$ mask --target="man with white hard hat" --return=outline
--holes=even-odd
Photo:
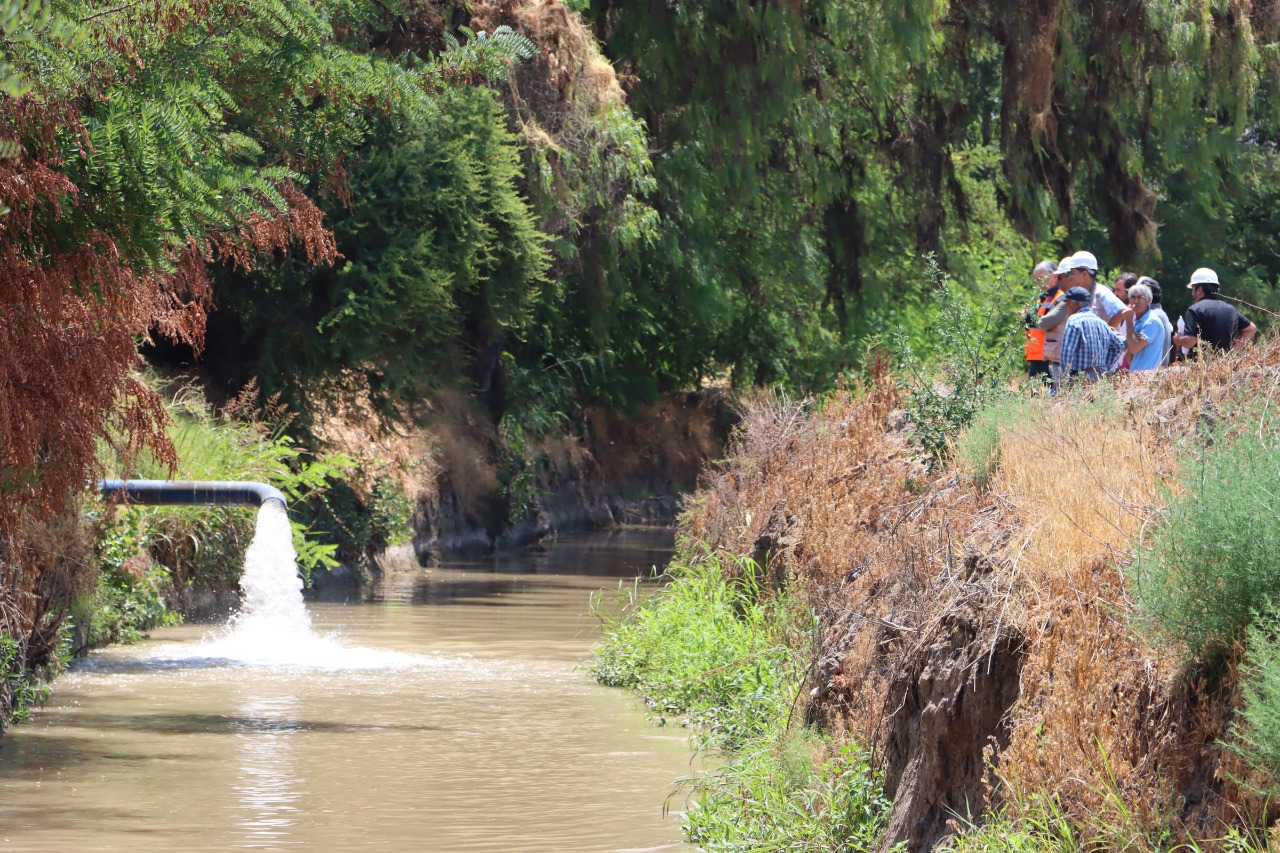
[[[1067,286],[1079,286],[1090,292],[1092,300],[1090,306],[1094,313],[1113,329],[1117,329],[1127,320],[1133,317],[1133,311],[1108,288],[1097,286],[1096,276],[1098,269],[1098,261],[1094,255],[1086,251],[1079,251],[1070,257],[1071,271]]]
[[[1209,268],[1198,268],[1192,275],[1187,287],[1192,290],[1194,303],[1184,316],[1181,333],[1174,336],[1174,343],[1189,350],[1202,342],[1219,351],[1230,351],[1236,343],[1251,341],[1256,331],[1256,325],[1232,306],[1223,301],[1219,296],[1220,284],[1216,272]]]

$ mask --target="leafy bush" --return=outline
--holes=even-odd
[[[1185,494],[1171,495],[1148,542],[1137,548],[1127,576],[1140,612],[1139,622],[1156,639],[1180,644],[1190,656],[1212,660],[1243,635],[1256,610],[1268,599],[1280,599],[1280,525],[1277,518],[1276,495],[1280,494],[1280,447],[1268,433],[1265,423],[1243,421],[1233,441],[1226,435],[1198,454],[1189,452],[1182,465]]]
[[[46,681],[41,675],[27,668],[21,645],[9,636],[0,635],[0,734],[8,722],[24,722],[29,715],[30,708],[41,703],[47,698],[49,689]]]
[[[764,603],[759,600],[759,570],[751,559],[739,560],[725,553],[673,561],[666,573],[667,584],[655,595],[643,597],[638,586],[630,587],[623,620],[609,620],[591,670],[600,683],[635,689],[660,714],[687,715],[689,724],[701,730],[701,739],[732,749],[780,727],[803,670],[796,652],[785,645],[783,634],[787,601],[779,599]],[[741,580],[730,581],[721,567],[729,560]]]
[[[179,623],[182,617],[166,607],[162,586],[170,580],[170,571],[149,558],[149,547],[158,534],[147,522],[148,510],[141,507],[128,507],[101,522],[98,535],[100,572],[97,585],[90,594],[74,603],[68,630],[72,638],[70,654],[75,655],[94,647],[112,643],[132,643],[142,638],[149,628]]]
[[[1280,613],[1269,607],[1267,614],[1247,628],[1247,652],[1242,671],[1243,704],[1240,710],[1240,719],[1233,728],[1238,740],[1240,751],[1252,765],[1266,772],[1274,779],[1280,780]]]
[[[330,471],[307,502],[299,506],[299,514],[307,519],[304,525],[315,541],[310,547],[319,547],[343,562],[357,562],[370,553],[407,541],[410,534],[411,505],[400,483],[393,477],[378,470],[378,464],[373,463],[371,472],[365,465],[356,465],[349,471]],[[300,563],[304,553],[299,549]]]
[[[744,853],[764,850],[854,852],[872,849],[882,830],[889,803],[883,792],[878,774],[871,768],[867,754],[848,743],[824,761],[819,757],[829,749],[822,735],[803,727],[776,745],[771,744],[743,756],[703,787],[699,799],[685,814],[685,827],[689,841],[712,853]]]
[[[933,256],[927,256],[925,277],[935,300],[936,315],[925,343],[900,338],[898,342],[909,397],[906,406],[907,415],[916,428],[917,436],[935,467],[949,456],[951,439],[974,420],[977,414],[1002,394],[1011,371],[1012,335],[1018,330],[1009,312],[1000,310],[998,293],[989,305],[975,307],[942,270]]]

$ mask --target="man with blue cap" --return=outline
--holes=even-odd
[[[1073,286],[1067,290],[1064,296],[1070,313],[1064,328],[1060,353],[1060,367],[1066,376],[1083,376],[1088,383],[1095,381],[1110,370],[1118,361],[1126,345],[1103,319],[1090,309],[1094,294],[1082,286]]]

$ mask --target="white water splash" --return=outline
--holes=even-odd
[[[232,619],[230,625],[231,632],[248,640],[258,639],[275,643],[314,636],[302,594],[303,583],[298,573],[291,529],[285,507],[276,500],[266,500],[259,509],[254,537],[246,553],[244,570],[240,582],[242,597],[241,609]]]
[[[182,664],[196,663],[314,668],[328,670],[401,668],[440,664],[437,660],[419,655],[347,646],[335,638],[314,634],[302,594],[303,584],[298,572],[287,511],[278,501],[268,500],[259,509],[254,537],[248,549],[241,581],[242,606],[225,627],[199,643],[161,644],[149,657],[154,661]]]

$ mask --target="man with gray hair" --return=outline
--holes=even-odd
[[[1047,333],[1037,325],[1047,313],[1060,293],[1057,283],[1057,266],[1052,261],[1046,260],[1037,264],[1031,272],[1041,291],[1037,308],[1027,313],[1024,352],[1028,367],[1028,377],[1048,376],[1050,372],[1048,355],[1049,343]],[[1053,343],[1054,361],[1056,361],[1058,337],[1056,334]]]
[[[1150,309],[1153,297],[1150,287],[1144,284],[1136,284],[1128,289],[1129,305],[1133,310],[1133,316],[1125,321],[1126,350],[1130,356],[1129,370],[1133,372],[1154,371],[1162,365],[1169,338],[1164,326]]]
[[[1161,364],[1166,367],[1170,362],[1173,349],[1173,341],[1174,327],[1162,305],[1162,288],[1158,281],[1148,276],[1143,276],[1138,279],[1138,284],[1145,285],[1151,291],[1151,303],[1148,311],[1159,320],[1166,330],[1166,344]]]

